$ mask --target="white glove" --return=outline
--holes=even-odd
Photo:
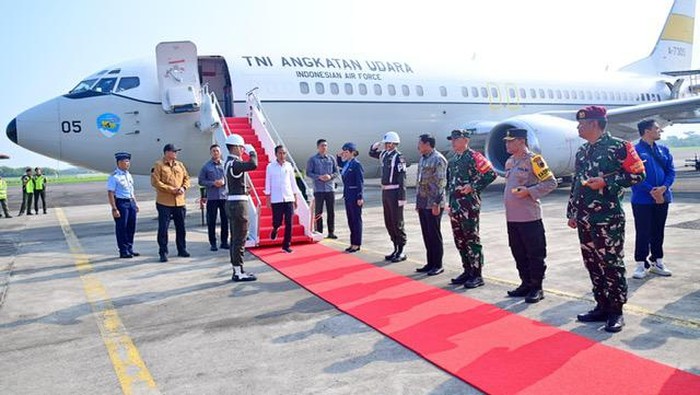
[[[255,148],[250,144],[246,144],[245,143],[244,148],[249,155],[253,152],[255,152]]]
[[[406,200],[399,200],[398,202],[398,206],[401,207],[405,206],[406,202]]]
[[[381,149],[382,143],[380,142],[374,142],[376,143],[372,144],[371,149],[376,151]]]

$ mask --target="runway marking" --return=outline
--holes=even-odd
[[[700,329],[700,321],[695,320],[662,313],[657,313],[646,308],[627,303],[625,306],[625,310],[669,322],[678,326],[694,329]],[[595,299],[585,297],[568,292],[549,288],[544,288],[544,292],[567,298],[582,301],[595,303]],[[505,285],[516,286],[520,283],[500,278],[489,276],[483,276],[484,279]],[[368,252],[376,255],[383,256],[384,254],[379,251],[366,248],[363,246],[361,252]],[[328,244],[345,245],[345,243],[332,240],[323,240],[322,244]],[[407,257],[406,262],[411,262],[420,265],[424,263]]]
[[[88,257],[84,252],[62,209],[56,207],[55,212],[73,257],[82,281],[85,293],[90,304],[104,343],[124,394],[160,394],[155,382],[121,320],[104,286],[96,276],[92,273],[93,269]]]

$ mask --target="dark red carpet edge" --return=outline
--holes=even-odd
[[[339,309],[363,322],[415,352],[433,364],[486,393],[495,394],[529,393],[544,394],[700,394],[700,376],[695,375],[597,342],[593,340],[518,315],[486,303],[422,283],[368,263],[356,257],[319,244],[296,245],[293,254],[285,254],[277,247],[250,250],[254,255],[290,279]]]

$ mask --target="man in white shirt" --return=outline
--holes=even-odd
[[[272,162],[267,166],[265,188],[264,192],[267,198],[267,206],[272,208],[273,214],[273,229],[270,236],[272,240],[276,239],[278,230],[282,223],[283,216],[284,218],[285,229],[282,250],[287,253],[291,253],[292,223],[292,218],[297,207],[297,194],[299,191],[295,179],[294,170],[291,164],[286,161],[287,150],[282,144],[275,147],[276,161]]]

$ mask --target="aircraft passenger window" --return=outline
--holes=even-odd
[[[651,101],[650,95],[648,93],[644,95],[646,96],[646,101]]]
[[[390,96],[395,96],[396,94],[396,90],[394,85],[393,84],[389,84],[387,88],[388,92]]]
[[[92,90],[97,91],[95,92],[107,93],[111,92],[114,87],[117,80],[116,78],[104,78],[99,81],[98,82]]]
[[[325,92],[325,88],[322,82],[316,82],[315,85],[315,90],[317,94],[324,94]]]
[[[374,91],[375,95],[382,95],[382,89],[381,85],[377,84],[374,84]]]
[[[564,98],[566,99],[570,99],[570,92],[566,90],[562,93],[564,94]]]
[[[551,100],[552,99],[554,98],[554,94],[552,89],[548,89],[547,94],[548,92],[548,96]]]
[[[364,83],[360,83],[358,86],[360,95],[367,95],[368,92],[367,87]]]
[[[119,82],[115,91],[115,92],[119,92],[135,88],[139,86],[140,82],[139,77],[122,77],[119,81]]]
[[[479,95],[478,89],[475,87],[471,87],[471,92],[473,97],[478,97]]]
[[[627,92],[623,92],[623,99],[624,101],[628,101],[628,96]]]
[[[493,87],[491,87],[491,94],[493,98],[498,98],[499,96],[499,92],[497,88]]]
[[[440,88],[439,88],[441,96],[446,97],[447,95],[447,88],[444,86],[440,86]]]
[[[525,89],[524,88],[520,88],[520,94],[521,98],[525,98],[527,97],[527,93]]]
[[[409,96],[410,94],[410,90],[408,86],[406,85],[402,85],[402,92],[403,96]]]
[[[488,98],[488,91],[485,87],[481,87],[480,92],[481,90],[481,96],[485,98]]]
[[[588,101],[592,100],[592,92],[590,91],[586,91],[586,96],[587,100],[590,100]]]
[[[583,90],[580,90],[579,93],[579,98],[583,100],[584,98],[585,100],[585,95]]]
[[[572,99],[576,100],[578,98],[577,96],[577,92],[575,91],[571,91],[571,95]]]
[[[656,94],[657,98],[657,101],[661,101],[662,100],[660,95],[658,94]]]
[[[545,94],[544,89],[539,89],[539,97],[543,99],[545,98]]]
[[[300,82],[300,90],[302,94],[307,94],[311,91],[307,82]]]
[[[515,90],[514,88],[509,88],[509,96],[510,98],[514,98],[516,97]]]
[[[601,98],[601,95],[599,91],[595,91],[595,98],[598,102]]]
[[[91,88],[97,80],[98,79],[89,79],[91,80],[86,80],[82,81],[75,87],[69,92],[70,94],[83,92],[86,91],[90,90]]]
[[[467,87],[463,87],[461,88],[462,94],[463,97],[468,97],[469,95],[468,89]]]
[[[337,83],[330,83],[330,90],[333,95],[338,95],[339,93],[339,87]]]
[[[109,71],[108,75],[109,74],[119,74],[121,70],[122,69],[116,69]]]
[[[531,98],[535,98],[537,97],[536,90],[533,88],[531,88],[530,91],[530,96]]]
[[[422,86],[420,85],[416,85],[416,92],[418,96],[422,96],[424,95],[424,91]]]
[[[557,89],[556,92],[557,99],[562,99],[562,94],[561,90]]]
[[[346,83],[344,84],[345,92],[348,95],[353,95],[353,85],[349,83]]]
[[[603,91],[602,94],[603,101],[604,100],[608,101],[606,100],[608,100],[608,96],[607,92]]]

